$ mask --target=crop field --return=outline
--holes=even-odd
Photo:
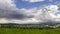
[[[52,29],[41,29],[43,30],[39,29],[28,29],[16,28],[10,28],[4,27],[0,27],[0,34],[60,34],[60,28]]]

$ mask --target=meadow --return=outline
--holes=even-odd
[[[0,27],[0,34],[60,34],[60,28],[52,29],[41,29],[43,30],[39,29],[29,29],[17,28],[10,28],[4,27]]]

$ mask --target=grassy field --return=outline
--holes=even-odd
[[[60,34],[60,29],[59,28],[55,29],[47,29],[49,30],[43,29],[44,30],[36,29],[26,29],[14,28],[7,28],[3,27],[1,28],[0,29],[0,34]]]

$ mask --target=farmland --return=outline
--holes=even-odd
[[[26,29],[13,27],[10,28],[6,27],[0,27],[0,34],[60,34],[60,28],[50,29],[41,29],[43,30],[39,29]]]

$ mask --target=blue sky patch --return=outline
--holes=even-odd
[[[22,8],[27,8],[27,9],[35,7],[40,7],[44,5],[56,4],[60,2],[60,0],[54,0],[51,2],[48,0],[47,0],[40,2],[35,2],[31,3],[26,1],[19,0],[15,0],[16,7],[21,9]]]

